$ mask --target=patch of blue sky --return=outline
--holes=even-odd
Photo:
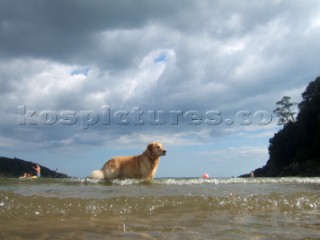
[[[88,76],[88,75],[90,68],[86,67],[82,68],[74,69],[71,73],[72,76],[77,75],[81,75]]]
[[[168,62],[169,58],[167,54],[166,53],[162,53],[160,54],[154,59],[154,63]]]

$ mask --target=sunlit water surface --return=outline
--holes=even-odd
[[[241,178],[211,179],[156,179],[152,181],[124,180],[117,180],[110,182],[103,182],[86,179],[0,179],[0,239],[166,239],[302,239],[320,239],[320,178],[255,178],[251,179]]]

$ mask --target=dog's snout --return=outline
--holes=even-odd
[[[167,151],[165,150],[163,150],[163,154],[165,155]]]

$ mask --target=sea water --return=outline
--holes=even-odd
[[[191,178],[187,179],[155,179],[151,181],[135,180],[115,180],[109,182],[70,178],[66,179],[54,179],[41,178],[37,179],[0,179],[0,239],[166,239],[302,239],[320,239],[320,178],[242,178],[208,179]]]

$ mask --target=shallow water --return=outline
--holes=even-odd
[[[0,239],[180,239],[320,239],[320,178],[261,178],[247,179],[243,178],[215,179],[156,179],[152,181],[124,180],[116,180],[108,183],[84,179],[41,179],[0,179]]]

